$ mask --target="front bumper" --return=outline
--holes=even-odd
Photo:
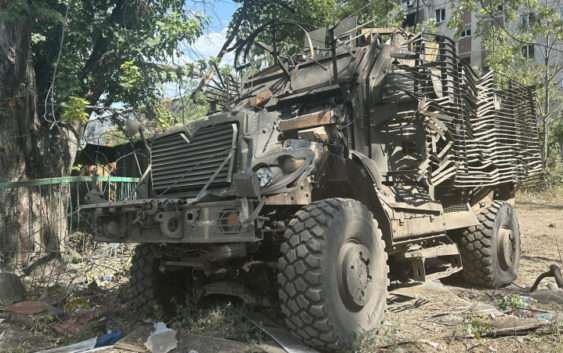
[[[255,242],[262,239],[262,234],[256,230],[255,222],[249,214],[256,205],[254,201],[245,198],[233,200],[210,202],[203,202],[194,204],[178,199],[151,199],[104,203],[82,206],[82,210],[95,210],[95,239],[99,241],[112,242],[169,243],[217,243],[240,242]]]

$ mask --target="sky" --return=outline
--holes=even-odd
[[[230,0],[186,0],[186,7],[193,11],[203,13],[208,17],[209,23],[204,32],[204,35],[197,39],[194,44],[184,49],[184,53],[189,61],[207,58],[211,56],[216,56],[221,48],[225,40],[228,25],[233,14],[239,5]],[[232,61],[232,57],[225,57],[224,62]]]
[[[181,47],[183,57],[175,58],[173,64],[179,64],[191,62],[202,59],[207,59],[218,54],[225,41],[228,26],[233,14],[240,5],[230,0],[185,0],[185,7],[192,11],[202,13],[208,18],[208,23],[204,30],[204,34],[197,39],[193,44]],[[168,98],[173,98],[181,96],[185,94],[185,90],[174,83],[169,83],[164,85],[164,96]],[[232,64],[234,61],[234,53],[228,53],[224,56],[222,64]]]

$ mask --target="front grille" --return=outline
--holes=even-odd
[[[230,185],[234,159],[234,153],[238,136],[237,125],[232,123],[204,127],[197,130],[193,136],[188,136],[183,132],[178,132],[156,138],[152,143],[152,177],[153,189],[156,194],[182,193],[195,194],[204,187],[217,172],[215,177],[208,188],[224,187]]]

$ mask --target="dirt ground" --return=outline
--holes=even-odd
[[[563,194],[556,193],[552,194],[521,194],[517,200],[517,209],[522,236],[522,254],[519,275],[514,285],[501,290],[479,290],[463,287],[463,281],[456,277],[442,281],[446,284],[432,283],[423,286],[396,290],[395,292],[417,297],[418,303],[411,301],[403,305],[390,303],[384,327],[387,332],[386,339],[379,339],[378,345],[385,346],[385,352],[507,352],[563,352],[563,341],[561,337],[559,315],[563,320],[563,291],[557,289],[553,278],[544,279],[530,304],[519,303],[520,300],[526,300],[529,294],[526,289],[531,286],[540,273],[547,271],[550,264],[560,264],[563,248]],[[520,335],[510,334],[506,337],[488,338],[466,338],[466,336],[484,336],[489,332],[493,332],[496,326],[522,326],[528,323],[538,323],[536,319],[542,315],[542,311],[549,311],[553,316],[553,320],[542,330]],[[362,347],[364,352],[371,352],[368,347]]]
[[[518,197],[517,207],[522,235],[522,255],[519,276],[514,285],[501,290],[478,290],[465,287],[458,275],[441,282],[431,282],[421,286],[404,287],[392,291],[385,320],[378,334],[364,337],[358,344],[357,352],[491,352],[563,352],[563,341],[560,329],[563,316],[563,291],[557,289],[553,279],[544,280],[538,292],[531,297],[525,288],[530,287],[539,274],[546,271],[551,264],[561,264],[563,244],[563,193],[548,193],[541,195],[522,194]],[[66,274],[81,276],[72,291],[64,287],[64,297],[56,293],[60,287],[33,294],[36,299],[51,300],[54,307],[62,307],[67,311],[91,310],[97,313],[75,333],[55,333],[52,327],[65,321],[51,310],[37,315],[17,315],[0,310],[0,353],[25,353],[72,343],[102,334],[108,330],[120,329],[127,334],[143,323],[120,302],[121,294],[127,283],[125,267],[127,257],[125,252],[115,267],[106,261],[100,266],[90,266],[98,271],[81,274],[79,265],[65,269]],[[178,331],[181,352],[195,351],[199,353],[224,352],[281,352],[274,343],[248,320],[249,309],[230,303],[215,303],[200,309],[180,307],[176,316],[166,323]],[[211,344],[200,335],[228,339],[236,341],[218,341]],[[121,353],[127,351],[108,349],[104,353]],[[277,314],[265,312],[272,320],[277,320]],[[152,318],[145,318],[145,322],[160,319],[156,316]],[[524,329],[537,326],[541,328],[528,331]],[[486,337],[496,333],[504,337]]]

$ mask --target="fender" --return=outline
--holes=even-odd
[[[378,222],[383,234],[383,238],[389,250],[393,244],[393,233],[391,227],[391,209],[385,205],[380,196],[383,187],[380,174],[377,169],[376,163],[368,157],[357,151],[350,151],[351,158],[347,161],[349,165],[347,169],[348,179],[351,184],[359,191],[355,198],[365,204],[371,211]]]

